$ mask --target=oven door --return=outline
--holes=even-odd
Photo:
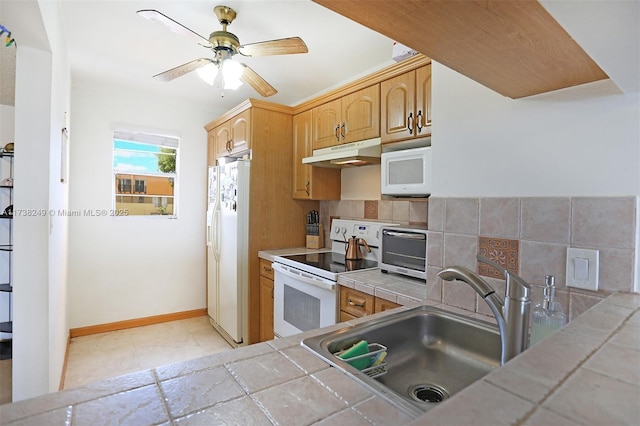
[[[284,337],[335,324],[337,316],[337,299],[336,282],[316,276],[298,269],[277,263],[273,263],[274,275],[274,332],[277,337]]]

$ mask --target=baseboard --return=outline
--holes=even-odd
[[[149,325],[172,321],[197,317],[207,315],[207,308],[193,310],[154,316],[103,324],[70,329],[70,336],[71,338],[119,330],[132,328]]]

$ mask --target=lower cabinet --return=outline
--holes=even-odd
[[[266,341],[274,338],[274,274],[271,262],[260,258],[260,341]]]
[[[346,321],[394,308],[402,306],[398,304],[348,287],[340,286],[340,322]]]

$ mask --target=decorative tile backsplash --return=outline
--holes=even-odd
[[[478,253],[508,270],[510,272],[519,275],[519,241],[501,238],[496,238],[480,236],[478,239]],[[499,279],[505,277],[502,273],[493,267],[484,263],[478,262],[478,266],[477,273],[485,276]]]
[[[636,229],[638,222],[637,197],[498,197],[476,198],[434,198],[424,201],[402,201],[384,200],[362,201],[320,201],[320,213],[328,233],[328,217],[334,217],[391,221],[406,225],[428,225],[429,235],[427,294],[428,299],[484,314],[491,314],[485,304],[468,285],[461,283],[444,282],[435,275],[445,266],[460,265],[479,271],[500,294],[504,294],[504,280],[489,269],[479,268],[476,258],[477,253],[483,253],[534,285],[533,300],[541,299],[545,275],[555,275],[558,289],[557,297],[571,320],[614,291],[632,292],[636,263]],[[566,251],[568,247],[595,249],[600,250],[600,265],[599,290],[595,292],[566,287]]]

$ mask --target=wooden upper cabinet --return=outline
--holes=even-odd
[[[423,113],[423,128],[422,133],[426,133],[431,134],[431,113],[432,109],[431,102],[432,85],[431,74],[431,63],[416,70],[416,108]]]
[[[233,155],[234,154],[247,150],[251,148],[250,141],[250,132],[251,134],[250,122],[251,110],[248,109],[229,120],[231,141],[229,153]]]
[[[380,136],[380,86],[377,84],[345,96],[342,99],[342,121],[340,129],[341,143],[348,143],[378,137]]]
[[[431,132],[431,68],[430,64],[392,78],[381,83],[381,138],[383,143],[393,142],[429,136]]]
[[[313,149],[323,148],[340,144],[339,126],[342,121],[341,105],[342,105],[341,99],[337,99],[312,109],[313,129],[313,140],[312,145]]]
[[[229,145],[230,137],[230,133],[229,122],[226,122],[221,125],[215,128],[209,132],[212,136],[214,143],[215,149],[215,153],[216,157],[228,155],[227,149]]]
[[[312,153],[311,128],[312,124],[312,112],[311,110],[298,114],[293,117],[293,173],[292,196],[295,199],[310,199],[311,172],[312,166],[303,164],[302,159],[311,155]]]
[[[207,166],[215,166],[216,162],[216,156],[217,150],[216,143],[213,130],[212,132],[208,132],[207,139]]]
[[[379,84],[362,89],[316,107],[312,109],[313,129],[313,149],[316,149],[373,138],[380,136],[380,91]]]
[[[339,200],[341,188],[341,175],[339,169],[335,169],[315,167],[308,165],[302,163],[302,159],[312,155],[312,111],[308,110],[293,117],[293,172],[292,195],[293,199],[312,200]]]
[[[250,149],[250,136],[251,132],[250,123],[251,110],[247,109],[218,126],[209,131],[209,139],[215,147],[215,156],[219,157],[236,154],[243,151]]]

